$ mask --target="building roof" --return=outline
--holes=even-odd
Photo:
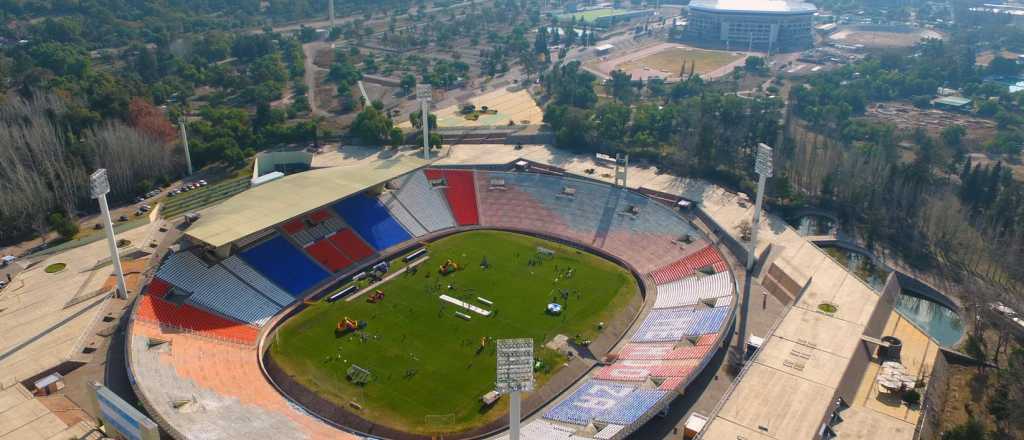
[[[201,219],[191,226],[186,233],[189,237],[215,247],[219,247],[268,228],[301,214],[355,194],[376,185],[426,166],[430,161],[407,154],[368,163],[361,163],[352,167],[337,167],[312,170],[287,176],[248,190],[204,211]]]
[[[723,12],[739,12],[785,14],[798,13],[814,13],[817,9],[813,4],[801,1],[793,0],[692,0],[689,5],[690,10],[714,11]]]
[[[955,96],[946,96],[934,100],[933,103],[936,104],[959,107],[967,105],[971,103],[971,99]]]
[[[862,336],[870,325],[882,324],[870,321],[881,300],[880,295],[813,244],[803,240],[794,240],[779,250],[775,264],[799,285],[808,287],[787,313],[730,392],[702,435],[703,440],[734,440],[738,435],[750,439],[785,439],[812,438],[818,433],[840,387],[853,387],[855,398],[848,398],[851,408],[845,412],[841,438],[866,439],[876,438],[911,439],[920,413],[898,405],[894,407],[876,392],[875,380],[880,370],[878,362],[869,362],[864,371],[848,378],[844,376],[855,362],[857,350],[863,350]],[[882,334],[897,336],[903,343],[902,364],[914,375],[930,370],[939,346],[920,330],[892,309],[889,314],[875,319],[884,322]],[[827,314],[819,311],[818,306],[826,303],[836,306],[836,313]]]

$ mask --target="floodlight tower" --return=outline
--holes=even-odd
[[[329,32],[336,26],[335,19],[335,10],[334,0],[328,0],[328,13],[330,29],[327,31]]]
[[[519,440],[520,436],[521,408],[521,393],[533,391],[534,385],[533,369],[534,361],[533,338],[524,338],[522,339],[502,339],[497,341],[497,360],[496,391],[505,394],[509,394],[509,440]]]
[[[106,169],[97,169],[90,177],[90,185],[92,197],[98,200],[101,210],[101,221],[104,225],[110,250],[111,258],[117,281],[117,288],[116,297],[121,298],[127,298],[127,291],[123,271],[119,257],[113,227],[106,196],[109,191],[109,183]]]
[[[763,143],[759,143],[756,157],[755,172],[759,175],[754,216],[746,264],[747,278],[743,292],[741,306],[739,335],[740,359],[741,364],[745,361],[748,333],[748,322],[751,279],[754,265],[757,242],[757,238],[761,216],[764,192],[767,178],[772,177],[773,173],[772,148]]]
[[[184,116],[179,117],[179,126],[184,149],[188,175],[192,175],[193,169],[190,157],[189,145],[187,135],[186,124],[186,120]]]
[[[422,84],[417,86],[416,95],[420,103],[420,108],[422,121],[423,139],[423,158],[429,160],[430,158],[429,129],[429,110],[432,93],[431,86],[427,84]]]

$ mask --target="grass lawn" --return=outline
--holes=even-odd
[[[715,70],[744,57],[744,55],[738,55],[732,52],[695,49],[672,47],[642,58],[619,64],[616,68],[626,71],[631,71],[635,69],[641,69],[645,67],[666,72],[672,76],[679,76],[682,66],[686,65],[688,70],[692,61],[696,74],[704,74]]]
[[[428,245],[430,256],[414,272],[400,275],[380,287],[386,296],[377,304],[368,303],[366,295],[347,301],[317,303],[282,325],[269,350],[275,361],[297,380],[342,406],[354,401],[363,407],[360,415],[378,423],[411,432],[428,434],[461,431],[480,426],[504,415],[508,405],[504,397],[493,408],[483,408],[479,397],[493,389],[495,376],[495,339],[529,337],[535,339],[536,356],[549,367],[537,372],[537,389],[565,362],[559,354],[541,346],[556,335],[595,337],[597,322],[610,321],[639,291],[629,271],[607,260],[576,249],[529,236],[497,231],[472,231],[453,235]],[[345,317],[368,322],[362,333],[336,337],[334,331],[337,322]],[[353,363],[371,371],[375,379],[363,387],[346,380],[346,372]],[[438,299],[443,293],[495,312],[488,318]],[[460,270],[444,277],[438,273],[438,267],[450,258],[459,264]],[[554,296],[565,307],[562,316],[546,315],[545,308]],[[529,266],[528,262],[536,257],[538,245],[555,251],[555,256]],[[469,322],[453,315],[458,310],[472,316]],[[480,350],[481,337],[489,338],[485,349]],[[428,423],[427,415],[446,415],[441,422],[433,416]],[[562,288],[569,292],[567,301],[561,297]],[[485,256],[490,268],[480,268]],[[476,297],[492,300],[492,307]]]
[[[570,21],[572,17],[575,17],[577,21],[591,22],[599,18],[616,15],[620,15],[631,11],[626,9],[608,8],[603,8],[574,13],[564,14],[559,16],[559,22],[566,22]]]

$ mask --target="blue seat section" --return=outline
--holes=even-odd
[[[727,306],[697,310],[695,318],[690,323],[686,330],[687,336],[695,336],[718,332],[722,324],[728,315],[729,307]]]
[[[394,219],[388,211],[379,201],[364,194],[359,194],[337,202],[333,207],[358,234],[374,248],[379,251],[383,250],[412,238],[408,232]]]
[[[634,192],[630,191],[622,193],[616,212],[624,214],[631,206],[638,209],[639,213],[635,215],[616,215],[613,221],[612,230],[626,230],[636,233],[646,233],[670,235],[677,237],[687,234],[698,238],[700,234],[690,225],[678,216],[674,210],[661,203]]]
[[[596,420],[603,422],[624,425],[629,425],[638,421],[649,411],[661,402],[669,392],[661,390],[637,390],[629,395],[617,404],[611,409],[599,415]]]
[[[636,390],[636,385],[591,380],[583,385],[569,397],[545,413],[543,418],[578,425],[586,425],[599,416],[612,409],[625,400]]]
[[[691,325],[698,317],[693,308],[685,307],[677,308],[653,309],[640,325],[632,337],[631,342],[677,342],[690,334]]]
[[[294,247],[282,236],[278,236],[239,254],[244,261],[291,295],[297,297],[307,290],[326,278],[329,274],[313,262],[302,252]]]

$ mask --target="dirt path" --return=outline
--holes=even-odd
[[[318,104],[316,96],[317,90],[317,73],[324,70],[314,63],[317,52],[326,47],[328,43],[320,41],[315,41],[303,45],[303,49],[305,61],[305,66],[304,81],[307,87],[307,96],[310,108],[311,115],[325,117],[330,116],[328,113],[318,108]]]

